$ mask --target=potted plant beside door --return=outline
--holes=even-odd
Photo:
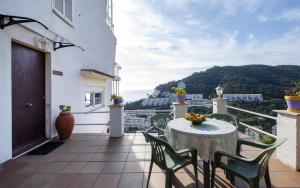
[[[175,93],[176,91],[177,98],[179,103],[184,103],[186,98],[186,92],[184,88],[178,87],[172,87],[172,89]]]
[[[59,107],[61,111],[55,122],[56,128],[57,131],[60,139],[63,140],[70,138],[74,127],[75,121],[73,114],[71,112],[71,106],[60,105]]]
[[[290,112],[300,113],[300,82],[295,82],[295,87],[287,90],[285,90],[285,97],[284,97],[286,101],[288,107],[287,111]]]

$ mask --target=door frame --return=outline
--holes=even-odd
[[[48,139],[52,138],[52,116],[51,118],[52,112],[52,104],[51,106],[52,100],[52,76],[51,71],[52,73],[52,67],[51,58],[53,54],[49,51],[44,51],[41,49],[35,46],[34,41],[31,45],[27,43],[14,38],[11,38],[11,50],[12,48],[12,43],[16,43],[27,47],[44,53],[45,55],[44,63],[45,63],[45,88],[45,137]],[[13,138],[13,134],[11,138],[12,140]],[[11,62],[11,67],[12,65],[12,60]],[[11,82],[11,86],[12,88],[12,84]],[[11,94],[12,96],[12,92],[11,90]],[[12,123],[11,126],[13,126]],[[12,107],[12,102],[11,105]]]

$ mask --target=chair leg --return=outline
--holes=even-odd
[[[259,188],[259,179],[253,179],[255,180],[251,180],[249,183],[249,187],[252,188]]]
[[[266,172],[264,176],[266,184],[266,186],[267,188],[271,188],[271,183],[269,173],[269,168],[268,166]]]
[[[194,168],[195,178],[196,184],[196,188],[198,188],[198,177],[197,164],[197,160],[194,164]]]
[[[165,188],[172,188],[173,178],[173,172],[169,170],[166,170],[166,183]]]
[[[150,165],[148,177],[147,184],[146,188],[148,188],[151,175],[153,165],[153,161],[151,159]]]
[[[214,164],[212,164],[212,168],[211,177],[211,188],[213,188],[214,187],[215,175],[216,168]]]
[[[230,182],[231,184],[235,186],[235,176],[231,173],[229,174]]]

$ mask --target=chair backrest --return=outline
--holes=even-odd
[[[176,154],[175,152],[169,144],[163,140],[156,137],[152,135],[145,132],[143,132],[143,134],[146,140],[150,142],[152,151],[151,158],[152,156],[151,160],[160,167],[160,168],[165,170],[166,168],[166,163],[165,152],[171,153],[172,154]]]
[[[259,165],[259,178],[263,177],[268,167],[269,160],[271,157],[273,153],[276,149],[278,147],[286,141],[286,139],[278,139],[273,143],[269,145],[271,146],[263,150],[263,152],[253,161]]]
[[[151,117],[151,126],[157,127],[164,130],[166,127],[169,121],[173,119],[171,115],[167,114],[157,114]],[[160,135],[164,135],[164,132],[160,131],[158,131],[159,136]]]
[[[212,114],[211,114],[206,117],[211,118],[212,118],[225,121],[231,123],[237,127],[239,126],[239,121],[237,117],[233,115],[227,114],[214,113]]]

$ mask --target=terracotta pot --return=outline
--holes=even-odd
[[[70,138],[73,130],[75,121],[74,117],[71,112],[61,112],[57,118],[55,123],[58,134],[60,139],[63,140]]]
[[[290,112],[300,113],[300,96],[285,96],[285,99],[288,107],[287,111]]]
[[[186,98],[186,96],[185,95],[181,96],[177,95],[178,101],[180,103],[184,103]]]
[[[116,98],[118,99],[113,99],[114,104],[121,104],[122,103],[122,99],[120,99]]]

